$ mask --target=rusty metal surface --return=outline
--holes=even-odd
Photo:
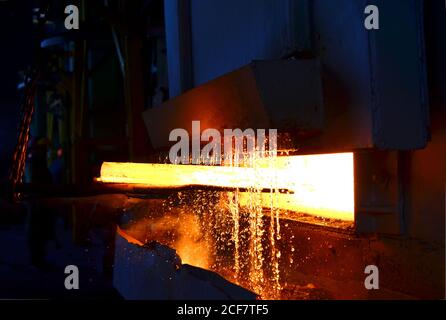
[[[210,128],[218,129],[222,134],[224,129],[246,128],[259,129],[275,128],[282,132],[290,130],[309,131],[317,131],[322,128],[323,116],[323,106],[321,82],[319,72],[319,65],[316,60],[294,61],[276,60],[278,61],[255,61],[249,65],[209,82],[165,103],[159,107],[148,110],[143,113],[144,120],[153,146],[159,148],[170,146],[169,133],[176,128],[182,128],[191,133],[192,121],[197,120],[201,121],[201,131]]]

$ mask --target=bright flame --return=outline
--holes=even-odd
[[[288,189],[294,194],[277,193],[274,202],[275,208],[293,211],[324,217],[350,221],[354,221],[354,186],[353,153],[334,154],[293,156],[256,159],[255,167],[204,166],[196,165],[152,164],[134,163],[118,163],[106,162],[102,164],[100,182],[140,184],[152,187],[179,187],[192,185],[243,188]],[[249,193],[241,193],[239,201],[241,205],[247,205],[249,201]],[[263,193],[262,202],[268,208],[271,202],[269,193]]]

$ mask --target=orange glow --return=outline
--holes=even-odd
[[[199,222],[196,215],[178,212],[179,217],[175,217],[171,215],[167,214],[161,217],[154,218],[154,217],[146,218],[133,225],[127,227],[125,231],[117,227],[117,233],[129,242],[138,246],[144,246],[144,243],[137,239],[145,239],[145,242],[156,241],[175,249],[180,257],[183,264],[188,264],[208,269],[210,265],[210,252],[205,240],[202,237]]]
[[[262,193],[262,203],[264,207],[274,206],[275,208],[305,213],[322,217],[338,219],[348,221],[354,221],[354,188],[353,157],[352,153],[296,156],[291,156],[256,159],[254,167],[205,166],[191,165],[125,163],[116,163],[106,162],[102,165],[100,181],[108,183],[119,183],[140,184],[152,187],[179,187],[192,185],[242,188],[263,189],[289,189],[294,194],[283,194],[275,193],[273,198],[270,193]],[[246,192],[241,194],[239,202],[242,206],[248,205],[250,194]]]
[[[98,181],[109,183],[120,183],[137,184],[155,188],[172,187],[197,186],[210,186],[236,188],[248,188],[257,187],[270,188],[275,176],[286,173],[276,168],[269,167],[266,163],[259,162],[261,168],[218,166],[185,165],[163,164],[129,163],[123,163],[103,162],[101,169],[101,175]],[[277,188],[286,189],[289,184],[288,178],[286,181],[279,181]]]
[[[354,221],[354,186],[353,153],[342,153],[340,154],[331,154],[298,156],[278,157],[274,159],[275,166],[281,169],[287,175],[279,176],[276,179],[287,179],[287,188],[295,193],[293,194],[275,194],[273,200],[274,207],[281,209],[309,214],[322,217],[350,221]],[[271,196],[268,194],[262,194],[262,202],[266,207],[271,201]],[[248,196],[245,192],[241,197],[240,201],[242,205],[248,203]]]

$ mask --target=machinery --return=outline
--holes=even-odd
[[[55,206],[70,206],[76,240],[83,240],[91,225],[105,225],[113,236],[108,239],[107,267],[115,287],[126,299],[203,297],[185,289],[186,283],[228,285],[227,297],[278,299],[324,299],[441,298],[444,292],[445,125],[444,90],[441,80],[439,33],[428,34],[425,15],[434,15],[435,7],[418,0],[381,3],[381,30],[374,32],[364,28],[360,1],[282,1],[280,5],[259,1],[257,12],[251,12],[252,0],[242,4],[235,0],[198,4],[194,1],[165,1],[161,9],[150,0],[141,6],[153,13],[146,21],[138,15],[139,6],[121,1],[83,7],[85,27],[109,38],[99,40],[93,32],[73,32],[43,39],[40,44],[46,55],[57,56],[64,75],[51,89],[42,89],[41,76],[27,86],[24,114],[11,179],[15,199],[37,196]],[[31,135],[48,136],[66,151],[64,177],[61,185],[21,180],[24,170],[28,135],[34,106],[30,99],[35,95],[64,109],[48,121],[37,103]],[[370,265],[379,267],[381,291],[364,288],[364,270]],[[177,163],[171,160],[172,147],[180,141],[174,130],[185,134],[185,153]],[[262,133],[267,142],[250,154],[247,150],[252,132]],[[89,14],[101,16],[99,28],[87,23]],[[239,143],[243,152],[223,155]],[[227,129],[242,134],[226,140]],[[329,14],[335,7],[345,14],[333,17]],[[119,20],[117,13],[121,8],[126,14]],[[156,296],[152,287],[163,287]],[[235,6],[239,15],[225,8]]]

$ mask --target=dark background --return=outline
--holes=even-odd
[[[0,39],[1,43],[0,58],[0,139],[0,176],[3,180],[7,174],[11,161],[11,154],[14,147],[17,134],[20,106],[20,94],[17,88],[20,78],[19,71],[24,70],[29,66],[32,60],[33,38],[32,9],[32,1],[17,0],[15,1],[0,1]]]

